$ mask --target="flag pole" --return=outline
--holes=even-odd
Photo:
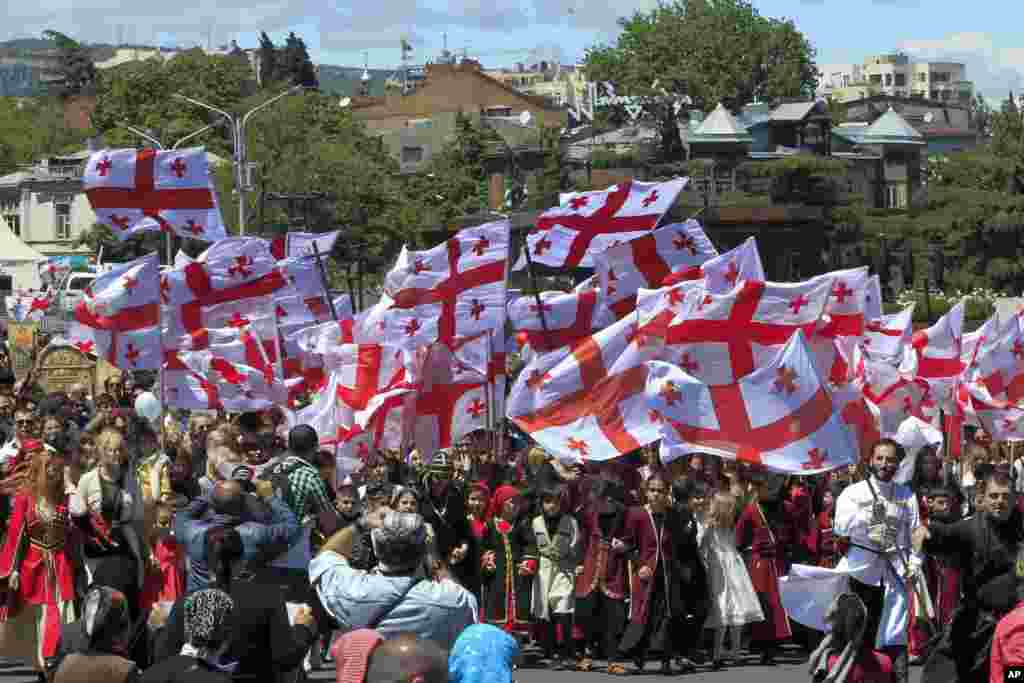
[[[320,275],[322,287],[334,321],[338,323],[338,317],[336,309],[328,287],[327,277],[318,246],[315,237],[312,242],[313,253]]]
[[[534,294],[542,327],[546,337],[550,336],[543,305],[540,295],[540,291],[538,286],[532,259],[529,247],[528,240],[524,239],[524,253],[526,257],[529,279],[534,290]]]

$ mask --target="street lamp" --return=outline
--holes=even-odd
[[[214,106],[179,93],[174,94],[175,98],[205,109],[221,116],[229,126],[231,130],[236,170],[235,179],[239,202],[238,208],[239,230],[239,235],[245,235],[246,227],[246,218],[245,195],[248,188],[245,176],[247,152],[246,147],[246,126],[251,117],[256,113],[287,96],[305,89],[304,85],[295,85],[255,107],[242,116],[236,116]]]

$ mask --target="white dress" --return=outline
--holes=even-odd
[[[735,532],[731,529],[707,528],[700,541],[700,551],[707,570],[709,593],[712,597],[710,609],[705,624],[705,628],[718,628],[743,625],[764,620],[764,615],[744,562],[735,546]]]

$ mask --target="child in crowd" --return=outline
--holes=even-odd
[[[174,513],[173,505],[162,502],[156,505],[155,516],[155,523],[151,530],[149,544],[157,565],[147,567],[144,585],[141,596],[141,608],[146,611],[159,602],[172,603],[185,593],[185,550],[176,540],[171,532]]]
[[[531,526],[539,557],[539,567],[533,583],[532,617],[542,625],[541,636],[546,659],[553,661],[553,670],[563,671],[575,658],[572,634],[572,620],[574,608],[574,584],[581,540],[578,524],[572,515],[562,513],[563,490],[559,485],[545,489],[541,494],[541,514],[533,518]],[[560,635],[562,648],[555,654]]]
[[[533,578],[537,570],[538,558],[535,537],[528,525],[521,523],[519,518],[523,503],[520,491],[511,485],[498,488],[491,502],[490,515],[482,546],[481,567],[483,574],[483,599],[482,620],[499,626],[511,633],[528,636],[531,624],[531,602]]]
[[[714,630],[714,644],[712,668],[719,669],[723,666],[725,636],[728,628],[731,638],[729,657],[734,663],[738,660],[743,625],[764,620],[764,615],[757,595],[753,587],[744,562],[735,546],[736,500],[730,493],[720,492],[713,495],[706,516],[706,529],[702,536],[700,547],[701,555],[707,569],[711,606],[705,626]]]

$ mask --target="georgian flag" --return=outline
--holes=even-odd
[[[634,314],[603,329],[573,346],[570,353],[538,355],[520,372],[507,401],[507,416],[546,450],[564,460],[578,461],[603,461],[627,454],[660,438],[658,424],[652,420],[643,393],[647,375],[646,362],[658,356],[661,346],[659,337],[638,324]]]
[[[219,402],[226,410],[234,412],[249,412],[284,403],[287,399],[284,387],[275,377],[273,367],[263,352],[261,341],[244,329],[239,338],[220,344],[211,344],[207,348],[196,351],[183,351],[178,354],[181,361],[188,369],[217,387]]]
[[[803,330],[805,335],[813,333],[829,300],[833,282],[826,279],[791,284],[742,281],[730,292],[720,295],[707,292],[693,300],[685,314],[672,322],[668,327],[664,359],[674,362],[695,378],[712,385],[731,384],[769,361],[797,330]]]
[[[912,337],[911,344],[917,356],[918,368],[917,378],[928,384],[930,398],[938,402],[940,406],[949,406],[953,398],[953,387],[968,363],[963,360],[963,324],[965,303],[961,301],[945,314],[930,328],[916,332]]]
[[[772,360],[731,384],[710,386],[688,374],[680,367],[658,361],[648,363],[650,371],[645,390],[649,406],[662,420],[662,435],[669,453],[676,455],[692,452],[703,452],[762,466],[774,471],[805,475],[816,474],[856,463],[859,458],[857,446],[846,424],[837,412],[831,395],[820,377],[802,331],[797,331]]]
[[[675,284],[682,281],[704,279],[706,287],[711,294],[723,294],[733,289],[738,282],[746,280],[763,282],[766,278],[757,246],[756,238],[750,237],[736,248],[707,260],[698,268],[687,266],[678,268],[662,282],[666,285]]]
[[[568,293],[548,291],[536,296],[521,296],[508,303],[508,319],[520,346],[529,349],[531,354],[551,352],[561,350],[568,351],[574,344],[591,336],[595,330],[604,328],[614,322],[614,318],[604,305],[600,292],[594,288],[577,292]]]
[[[550,208],[538,217],[535,229],[527,237],[527,245],[533,262],[553,267],[575,268],[580,267],[593,267],[595,255],[618,243],[626,242],[654,229],[662,217],[673,205],[679,193],[686,185],[689,179],[677,178],[666,182],[650,183],[630,181],[599,191],[571,194],[561,206]]]
[[[290,232],[271,241],[271,249],[275,256],[280,259],[295,257],[302,257],[313,256],[317,253],[323,258],[328,257],[332,252],[341,231],[337,230],[325,233]]]
[[[883,317],[881,285],[879,276],[875,274],[869,278],[867,290],[865,297],[865,315],[867,320],[877,320]]]
[[[858,347],[854,354],[854,385],[860,389],[865,399],[878,409],[880,430],[885,437],[895,434],[902,422],[912,416],[933,423],[937,421],[939,412],[937,401],[928,382],[917,377],[917,357],[912,348],[906,346],[902,357],[896,365],[888,358],[876,359]]]
[[[116,238],[122,240],[136,233],[147,231],[170,231],[180,237],[215,242],[227,236],[212,186],[205,149],[197,147],[182,150],[122,149],[97,151],[88,160],[83,178],[84,188],[99,222],[110,227]]]
[[[861,345],[873,356],[895,358],[900,356],[911,339],[914,307],[913,303],[901,311],[874,319],[870,319],[865,325],[865,333]]]
[[[415,252],[403,249],[394,266],[385,278],[384,291],[391,303],[379,310],[381,332],[400,330],[400,335],[386,337],[391,342],[411,348],[435,341],[451,344],[458,338],[468,337],[497,328],[505,322],[506,274],[509,245],[510,222],[504,220],[462,230],[444,243],[428,250]]]
[[[701,265],[719,254],[698,222],[692,219],[684,223],[665,226],[619,245],[613,246],[593,258],[601,289],[609,307],[620,319],[635,309],[636,295],[640,288],[657,288],[674,269],[693,269],[699,271]]]
[[[116,266],[108,272],[98,276],[84,292],[84,297],[75,308],[74,318],[67,335],[70,343],[83,352],[93,354],[124,370],[158,369],[162,363],[159,294],[159,261],[155,252],[128,263]]]
[[[967,381],[981,383],[992,398],[1015,404],[1024,403],[1024,326],[1019,316],[1014,316],[996,333],[995,338],[983,345],[972,359],[965,374]]]
[[[70,259],[67,255],[62,257],[50,257],[38,263],[38,270],[41,283],[44,288],[56,288],[72,270]]]
[[[416,397],[413,439],[416,447],[420,452],[432,454],[443,448],[449,448],[457,443],[465,436],[475,431],[488,428],[492,409],[487,386],[486,367],[483,373],[459,361],[446,344],[435,344],[420,351],[422,365],[421,378]]]

